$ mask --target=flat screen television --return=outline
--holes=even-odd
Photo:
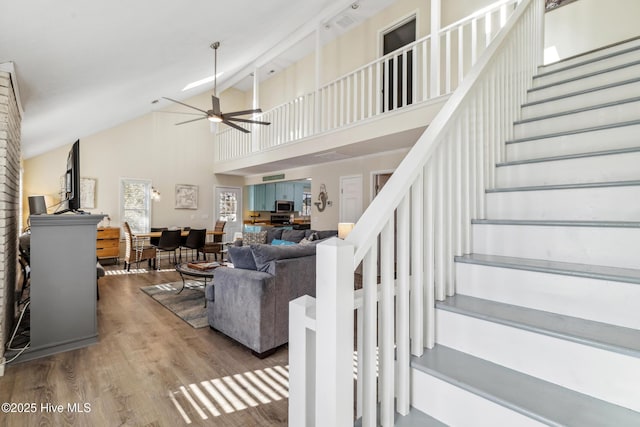
[[[66,171],[64,181],[64,195],[67,205],[65,209],[55,212],[58,214],[69,212],[80,212],[80,162],[79,139],[73,145],[68,155]]]

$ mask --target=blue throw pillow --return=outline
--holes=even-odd
[[[251,270],[257,270],[257,268],[250,246],[228,246],[228,255],[235,268]]]
[[[271,243],[271,245],[286,245],[284,246],[291,245],[296,245],[296,243],[290,241],[278,239],[273,239]]]

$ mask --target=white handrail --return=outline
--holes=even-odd
[[[401,415],[408,411],[407,398],[410,389],[407,350],[416,356],[434,344],[434,301],[455,293],[453,257],[471,251],[471,218],[484,218],[484,190],[493,186],[495,164],[503,159],[505,142],[511,135],[512,123],[516,120],[536,68],[542,61],[543,25],[543,0],[522,0],[503,29],[489,46],[367,209],[346,239],[318,244],[315,355],[315,425],[352,425],[354,417],[362,417],[362,426],[377,425],[378,404],[380,425],[391,426],[394,421],[394,400]],[[357,352],[358,356],[357,403],[353,402],[353,380],[334,373],[345,372],[353,363],[351,354],[354,343],[354,271],[362,280],[362,307],[356,310]],[[290,365],[306,364],[290,351]],[[329,375],[326,360],[330,360],[334,369]],[[299,420],[289,419],[290,425],[302,425]],[[378,358],[380,362],[378,377],[374,369]],[[343,329],[336,331],[336,324],[341,322]],[[410,326],[406,335],[407,313]]]
[[[233,129],[225,129],[216,135],[217,154],[216,161],[224,161],[267,150],[312,136],[319,135],[350,124],[375,118],[389,111],[418,105],[452,92],[486,47],[491,39],[504,24],[503,19],[496,23],[490,17],[497,12],[506,17],[506,9],[516,4],[519,0],[500,0],[483,9],[442,29],[438,35],[446,61],[438,66],[445,83],[444,90],[431,91],[429,87],[441,87],[431,83],[441,77],[432,70],[431,63],[438,60],[431,51],[431,35],[426,36],[362,66],[322,86],[315,92],[305,94],[255,116],[259,119],[272,122],[271,126],[242,126],[252,130],[255,136],[240,133]],[[392,83],[384,76],[389,76],[391,67],[395,68]],[[465,34],[470,34],[470,41],[466,39]],[[451,42],[457,37],[458,43]]]

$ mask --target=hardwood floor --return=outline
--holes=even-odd
[[[36,413],[9,413],[0,415],[0,426],[65,425],[90,426],[169,426],[192,425],[239,426],[282,426],[287,424],[287,394],[286,381],[288,353],[286,345],[264,360],[257,359],[249,350],[210,328],[195,329],[138,289],[149,284],[168,283],[179,279],[177,273],[169,271],[106,276],[100,280],[100,297],[98,304],[99,342],[92,346],[31,361],[9,365],[0,379],[0,402],[36,403]],[[40,405],[64,405],[63,413],[53,413]],[[90,410],[86,412],[69,411],[68,404],[79,403],[78,408]],[[107,270],[121,270],[114,265]]]

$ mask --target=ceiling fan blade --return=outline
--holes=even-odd
[[[193,119],[177,123],[174,125],[179,125],[184,124],[201,120],[209,118],[206,116],[202,117],[196,119]]]
[[[220,102],[219,98],[214,95],[212,95],[212,108],[213,114],[217,116],[221,116],[222,114],[220,108]]]
[[[233,112],[224,114],[225,117],[232,117],[236,116],[252,114],[257,113],[261,113],[262,111],[259,107],[258,109],[246,110]]]
[[[156,110],[158,111],[154,111],[154,113],[174,114],[178,114],[193,115],[201,116],[203,114],[201,113],[184,112],[176,111],[172,111]]]
[[[241,131],[245,133],[250,133],[250,131],[229,121],[227,120],[223,120],[222,124],[223,123],[229,126]]]
[[[170,98],[165,97],[161,97],[172,102],[180,104],[189,108],[191,108],[201,112],[205,114],[208,114],[208,112],[204,110],[198,108]]]
[[[235,121],[245,123],[257,124],[264,125],[269,125],[272,123],[262,121],[252,120],[239,118],[229,117],[230,118],[225,117],[225,119],[231,121]]]

